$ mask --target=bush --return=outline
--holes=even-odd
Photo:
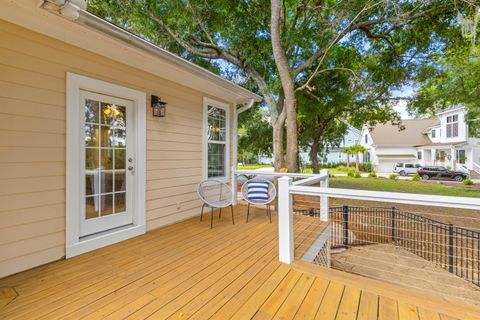
[[[467,178],[468,179],[463,180],[464,185],[473,185],[473,181],[471,179]]]
[[[354,169],[349,169],[347,173],[347,176],[352,177],[354,177],[356,173],[356,170]]]
[[[368,176],[368,177],[372,178],[376,178],[377,176],[375,172],[370,172]]]
[[[357,178],[361,178],[361,176],[360,172],[355,172],[354,177]]]
[[[361,163],[360,166],[360,170],[366,172],[371,172],[373,171],[373,167],[371,163],[369,162],[364,162],[366,163]]]
[[[390,174],[389,177],[391,180],[397,180],[398,179],[398,175],[396,174]]]
[[[338,166],[337,169],[337,170],[347,172],[351,170],[352,169],[345,166],[341,165],[342,166]]]
[[[416,174],[412,177],[412,181],[418,181],[422,178],[421,177],[418,173]]]

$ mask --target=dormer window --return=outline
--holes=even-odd
[[[446,136],[447,134],[447,138],[454,137],[458,137],[458,114],[450,116],[448,116],[446,121],[447,123],[446,129],[447,131]]]
[[[436,131],[434,128],[431,132],[431,136],[432,138],[436,138]]]

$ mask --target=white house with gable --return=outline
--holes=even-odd
[[[403,120],[400,127],[391,123],[379,124],[374,127],[364,126],[361,133],[360,143],[369,151],[363,156],[363,161],[371,161],[376,172],[392,172],[395,162],[405,162],[418,164],[422,166],[429,165],[443,166],[457,170],[480,172],[480,139],[469,136],[466,118],[467,109],[462,106],[454,106],[436,114],[436,119],[419,119]]]
[[[347,162],[348,155],[341,151],[344,147],[348,147],[357,144],[361,135],[361,131],[354,127],[349,125],[347,130],[340,142],[338,146],[328,146],[323,155],[319,160],[320,163],[327,163],[332,164],[343,163]],[[309,155],[309,149],[299,153],[300,157],[303,163],[307,164],[311,163]],[[351,162],[355,161],[355,155],[350,155],[351,158],[348,160]]]

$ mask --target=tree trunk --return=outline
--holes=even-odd
[[[283,132],[284,122],[285,121],[280,118],[273,124],[273,146],[274,164],[275,172],[279,172],[281,168],[285,166],[284,160],[283,139]]]
[[[298,149],[297,132],[296,109],[296,104],[295,89],[287,58],[281,42],[281,32],[280,28],[282,12],[282,5],[280,0],[271,0],[271,38],[273,53],[285,96],[286,126],[287,143],[286,150],[286,164],[289,172],[298,172]]]
[[[359,171],[359,154],[358,152],[355,154],[356,158],[356,171]]]
[[[320,123],[317,128],[314,132],[312,139],[313,140],[309,155],[312,163],[312,167],[313,173],[319,173],[318,155],[319,147],[320,140],[322,136],[324,131],[325,125]]]
[[[312,166],[312,172],[318,174],[319,172],[318,153],[318,141],[314,141],[311,147],[309,155]]]

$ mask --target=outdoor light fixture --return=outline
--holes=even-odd
[[[156,117],[165,117],[166,115],[166,107],[167,103],[162,101],[161,100],[158,96],[152,95],[151,98],[151,105],[153,109],[153,116]]]

